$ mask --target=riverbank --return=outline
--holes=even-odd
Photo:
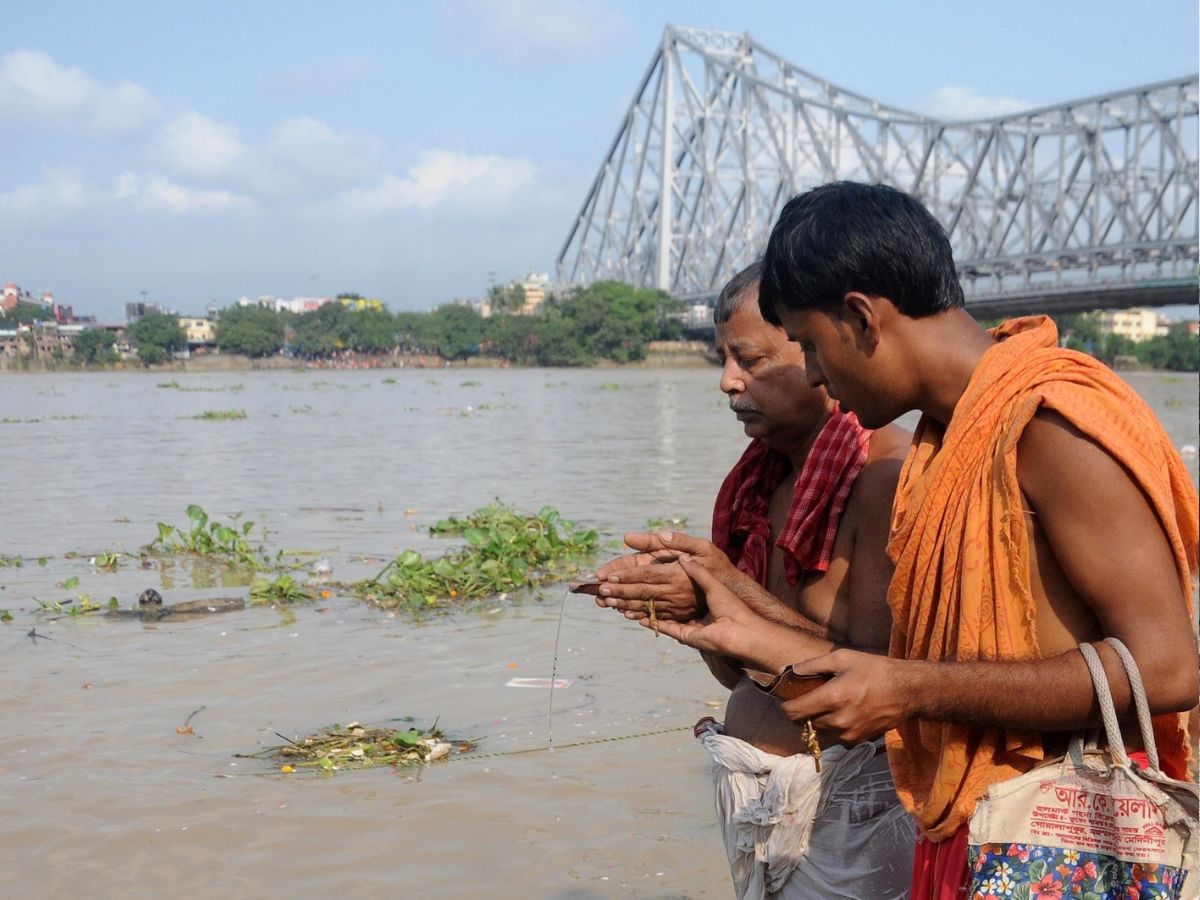
[[[346,352],[324,359],[302,359],[290,356],[251,357],[239,354],[211,352],[144,367],[135,359],[123,360],[114,364],[87,366],[64,360],[46,360],[0,357],[0,373],[29,373],[147,371],[156,373],[187,372],[209,373],[266,370],[371,370],[375,369],[518,368],[506,360],[493,357],[472,356],[464,360],[449,360],[437,354],[365,354]],[[703,367],[717,364],[715,352],[709,343],[702,341],[658,341],[648,344],[645,359],[625,364],[602,360],[594,365],[576,368],[682,368]]]

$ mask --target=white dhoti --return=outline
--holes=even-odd
[[[837,745],[822,751],[820,773],[816,772],[813,756],[804,754],[782,757],[760,751],[744,741],[709,730],[699,738],[712,755],[717,811],[722,828],[738,900],[854,898],[858,900],[887,900],[909,896],[916,825],[897,798],[881,739],[849,748]]]

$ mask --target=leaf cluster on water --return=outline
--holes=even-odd
[[[290,574],[283,573],[270,580],[255,580],[251,586],[250,593],[251,602],[257,604],[272,604],[276,605],[310,601],[314,599],[314,592],[302,583],[293,578]]]
[[[187,417],[195,420],[212,421],[223,421],[244,419],[249,416],[244,409],[230,409],[228,410],[207,410],[197,415]]]
[[[526,515],[497,501],[462,518],[450,517],[431,526],[430,534],[464,538],[466,544],[435,559],[426,559],[415,550],[408,550],[396,557],[376,578],[357,583],[356,591],[367,599],[387,608],[403,606],[415,609],[461,603],[569,577],[579,571],[579,563],[595,554],[598,544],[597,532],[566,522],[554,508],[544,507],[535,515]]]
[[[271,756],[285,761],[284,771],[299,767],[318,769],[327,772],[368,768],[381,765],[396,766],[425,764],[473,749],[476,744],[470,740],[448,741],[435,724],[428,732],[412,727],[401,729],[381,727],[364,727],[355,721],[345,726],[331,725],[314,735],[249,755],[254,757]]]
[[[192,525],[188,531],[162,522],[157,523],[158,534],[148,549],[168,553],[187,553],[209,558],[217,558],[235,566],[257,570],[267,566],[267,558],[262,550],[251,545],[247,539],[254,525],[250,520],[237,525],[235,516],[233,525],[226,525],[216,520],[211,520],[203,508],[195,504],[187,506],[187,515]]]

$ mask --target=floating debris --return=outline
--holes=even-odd
[[[236,754],[243,758],[272,758],[285,761],[280,771],[308,768],[329,772],[388,766],[405,766],[426,764],[475,749],[475,741],[467,739],[450,740],[435,726],[425,733],[414,727],[403,729],[364,726],[356,721],[344,726],[335,724],[311,736],[293,741],[279,734],[288,743],[251,754]]]

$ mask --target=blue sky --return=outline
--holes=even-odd
[[[83,313],[118,322],[124,302],[143,296],[193,314],[247,295],[303,296],[352,291],[383,298],[392,309],[426,309],[456,297],[480,297],[492,278],[506,280],[529,271],[549,271],[666,23],[747,31],[760,43],[824,79],[906,109],[960,116],[1047,104],[1197,72],[1199,22],[1196,0],[1051,0],[876,2],[654,2],[647,0],[448,0],[444,2],[54,2],[6,4],[0,26],[0,278],[31,290],[48,290]]]

